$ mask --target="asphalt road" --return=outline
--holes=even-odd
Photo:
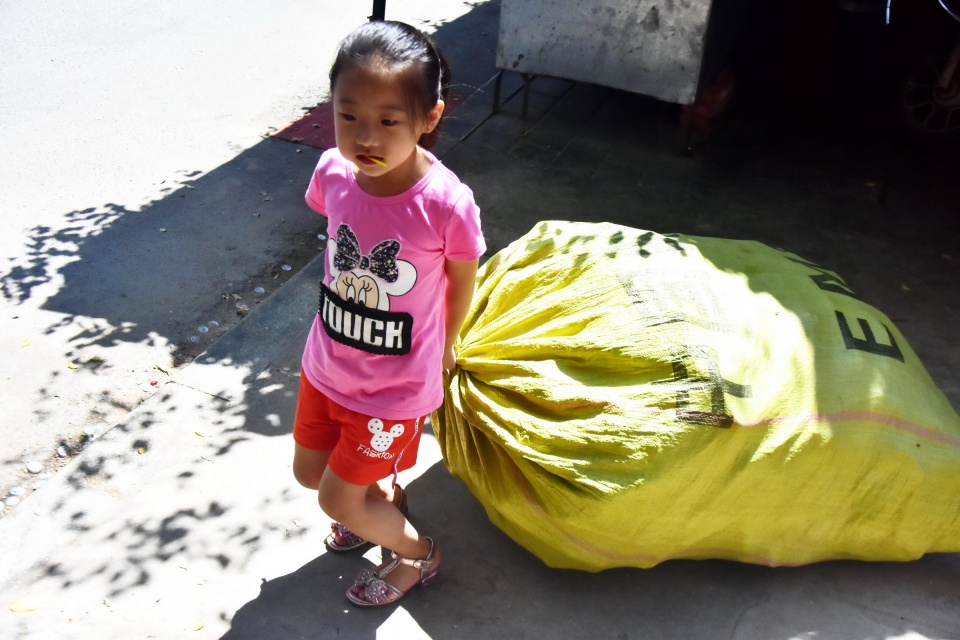
[[[0,332],[4,357],[0,361],[0,399],[6,415],[0,426],[0,502],[14,489],[24,498],[83,447],[85,429],[99,436],[151,395],[175,369],[194,358],[239,321],[245,311],[273,292],[316,255],[323,221],[306,207],[301,197],[318,151],[268,137],[326,97],[326,74],[337,41],[370,14],[371,4],[297,0],[217,0],[201,3],[180,0],[159,4],[97,0],[86,3],[52,1],[0,4],[0,197],[5,205],[0,211]],[[486,4],[454,1],[390,3],[386,15],[432,30]],[[26,470],[29,462],[39,463],[39,474]]]

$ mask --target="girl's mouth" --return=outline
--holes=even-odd
[[[367,165],[371,165],[375,164],[381,166],[386,166],[386,162],[381,158],[375,156],[363,155],[359,155],[358,158],[362,163]]]

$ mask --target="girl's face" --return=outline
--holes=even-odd
[[[363,190],[373,195],[384,196],[401,193],[416,183],[424,174],[431,163],[419,150],[417,143],[421,135],[430,132],[436,127],[443,109],[443,101],[439,102],[424,119],[408,112],[402,81],[395,75],[388,75],[358,66],[351,66],[342,70],[337,79],[333,94],[336,144],[341,154],[356,165],[358,183]]]

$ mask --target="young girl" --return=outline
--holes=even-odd
[[[307,204],[328,219],[328,250],[318,313],[306,343],[294,431],[294,474],[299,484],[317,491],[320,508],[335,521],[326,545],[333,552],[349,551],[371,542],[393,551],[379,567],[362,571],[346,595],[355,605],[370,606],[393,603],[415,585],[427,585],[437,577],[442,555],[432,539],[420,534],[406,519],[406,494],[396,482],[397,473],[414,466],[425,416],[443,403],[442,371],[455,367],[454,344],[472,299],[479,258],[486,249],[472,192],[417,142],[436,128],[444,111],[444,95],[450,81],[445,61],[428,38],[412,27],[398,22],[372,22],[359,27],[342,42],[330,75],[337,147],[322,154],[306,193]]]

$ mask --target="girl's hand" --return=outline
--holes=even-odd
[[[447,346],[444,350],[442,361],[444,371],[451,371],[455,367],[456,361],[456,354],[453,346]]]

